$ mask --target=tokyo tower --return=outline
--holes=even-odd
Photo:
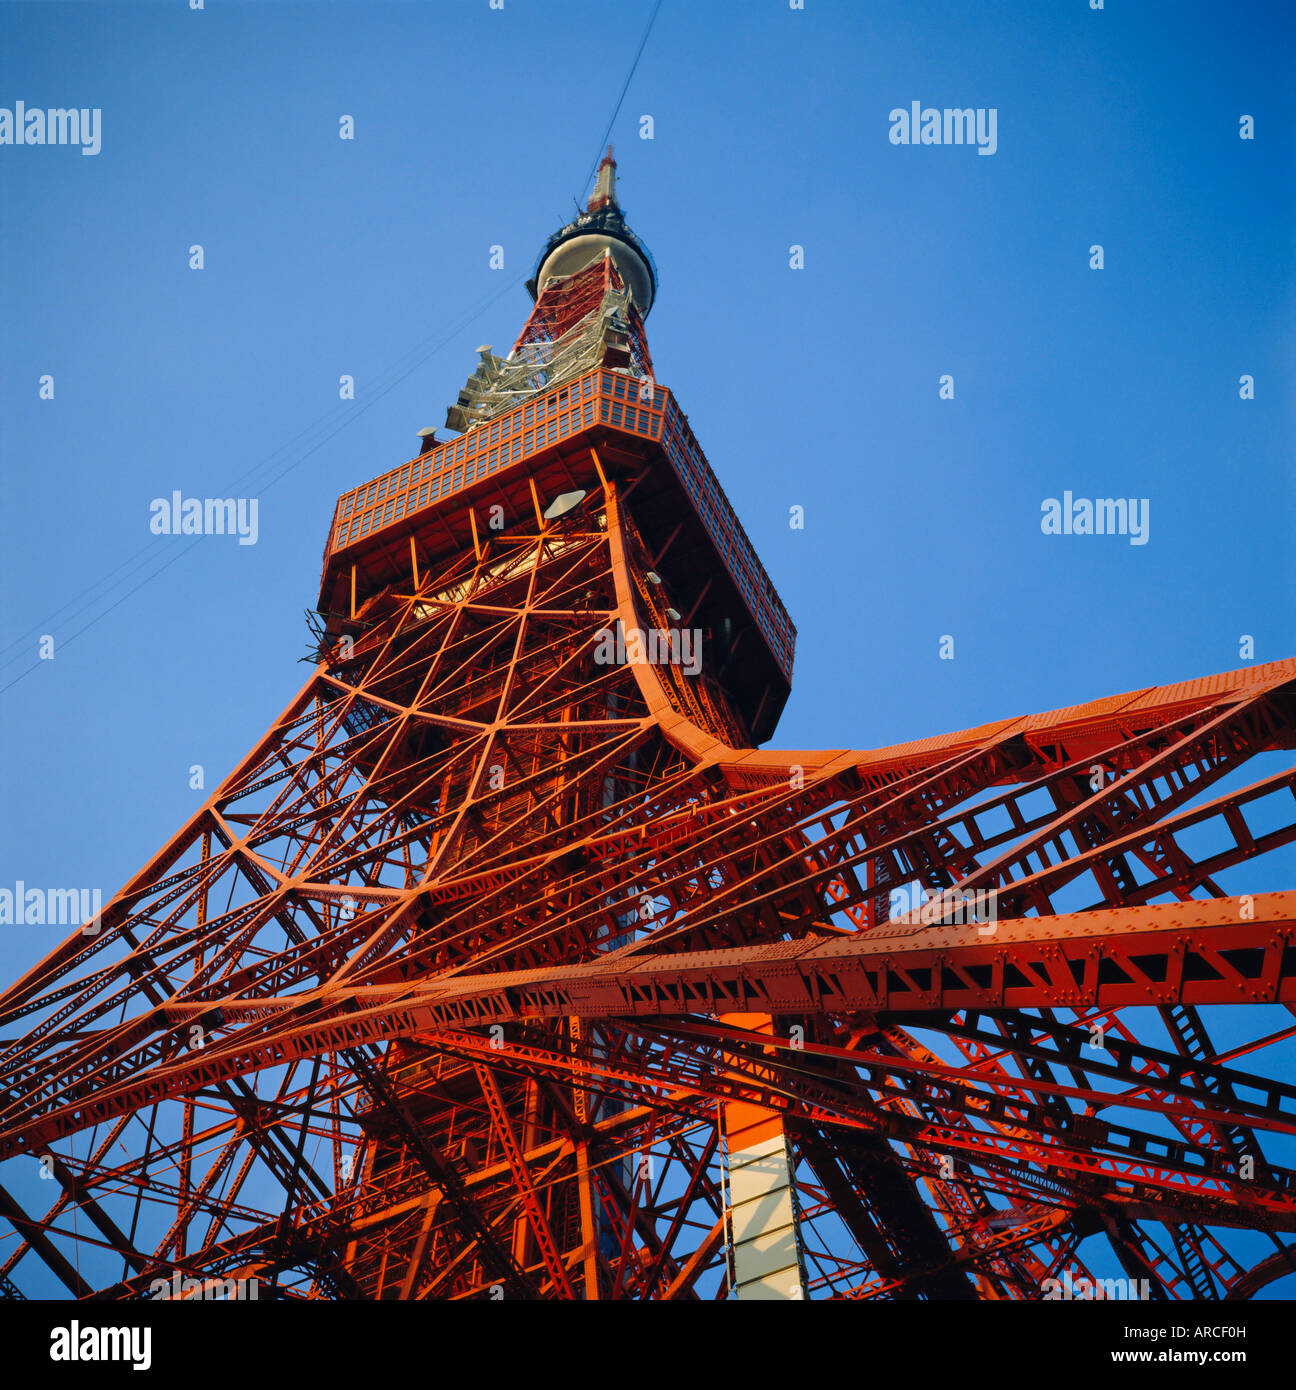
[[[0,996],[0,1289],[6,1295],[132,1300],[228,1280],[255,1281],[263,1299],[1038,1300],[1121,1275],[1156,1300],[1247,1299],[1296,1267],[1296,1085],[1287,1079],[1296,1026],[1296,892],[1244,891],[1257,860],[1296,839],[1296,661],[1283,661],[1026,716],[1006,706],[999,721],[888,748],[770,749],[792,680],[795,630],[672,392],[657,379],[645,332],[659,277],[621,211],[610,149],[586,207],[545,244],[529,287],[535,306],[506,356],[484,346],[438,440],[339,498],[324,550],[313,674],[201,808],[108,904]],[[40,1165],[39,1205],[13,1194],[20,1165]]]

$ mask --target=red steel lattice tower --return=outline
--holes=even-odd
[[[1296,1172],[1282,1162],[1296,1126],[1296,1087],[1281,1078],[1296,1025],[1296,893],[1246,892],[1233,873],[1296,839],[1296,773],[1278,756],[1296,737],[1296,661],[1145,690],[879,750],[769,751],[792,676],[794,628],[671,393],[655,380],[644,331],[658,277],[619,209],[610,150],[588,208],[547,243],[530,286],[536,307],[507,358],[487,349],[447,417],[454,435],[339,499],[324,555],[317,668],[268,731],[193,817],[102,912],[0,995],[2,1291],[127,1299],[223,1279],[257,1279],[262,1297],[663,1299],[754,1298],[1036,1299],[1119,1273],[1154,1299],[1246,1298],[1294,1267]],[[50,1177],[22,1202],[9,1175],[26,1163]]]

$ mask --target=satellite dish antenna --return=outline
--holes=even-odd
[[[545,521],[553,521],[569,513],[577,507],[587,495],[586,491],[582,489],[563,493],[556,497],[542,515]]]

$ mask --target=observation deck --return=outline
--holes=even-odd
[[[658,383],[599,366],[344,493],[337,502],[326,546],[318,607],[334,634],[367,594],[411,576],[411,554],[428,567],[490,538],[486,517],[491,505],[501,506],[507,527],[535,521],[535,511],[563,491],[601,486],[591,450],[597,450],[605,475],[632,496],[635,520],[653,555],[665,550],[670,594],[691,607],[697,625],[731,632],[731,683],[758,736],[769,736],[790,690],[796,630],[673,395]]]

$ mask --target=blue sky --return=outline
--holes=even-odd
[[[675,392],[799,629],[793,692],[775,745],[871,747],[1239,666],[1244,633],[1260,662],[1292,654],[1292,475],[1293,11],[1285,4],[1138,3],[862,4],[666,0],[613,130],[626,215],[656,256],[662,287],[647,327],[659,378]],[[440,426],[482,343],[510,346],[530,305],[520,282],[584,185],[651,7],[577,0],[431,3],[186,4],[8,4],[0,14],[0,105],[102,107],[102,152],[0,146],[0,295],[5,584],[0,703],[0,883],[121,885],[201,802],[191,764],[214,786],[305,680],[306,625],[335,496],[411,455],[420,426]],[[148,503],[172,492],[259,497],[258,544],[151,536]],[[892,145],[888,112],[912,103],[998,110],[998,150]],[[1043,536],[1040,502],[1063,494],[1149,498],[1151,538]],[[0,975],[24,969],[63,933],[28,926],[0,937]],[[143,566],[82,613],[57,610],[126,561]],[[174,563],[78,636],[76,631],[170,558]],[[55,637],[55,660],[35,663],[39,635]],[[342,373],[356,378],[356,401],[337,399]]]

